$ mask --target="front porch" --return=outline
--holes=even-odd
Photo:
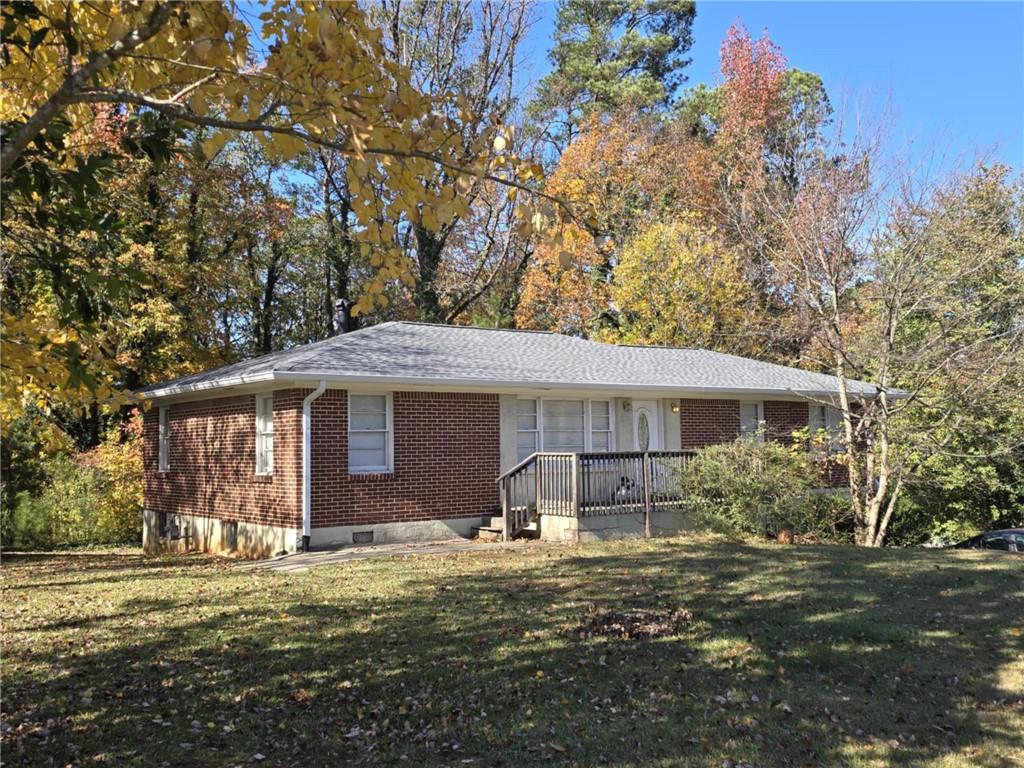
[[[647,536],[684,528],[684,519],[679,504],[679,472],[697,453],[691,450],[576,452],[535,452],[498,477],[502,516],[483,529],[505,540],[510,540],[532,529],[543,539],[611,538],[642,533]]]

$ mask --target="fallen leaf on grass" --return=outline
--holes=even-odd
[[[574,634],[584,639],[599,636],[603,636],[621,640],[643,640],[678,635],[684,627],[693,621],[693,614],[687,609],[681,608],[661,610],[591,610],[590,614],[576,627],[569,630],[569,634]]]

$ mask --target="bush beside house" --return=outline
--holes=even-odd
[[[849,502],[837,493],[817,493],[818,462],[799,440],[787,446],[777,442],[748,439],[706,447],[683,470],[679,479],[685,506],[697,523],[731,534],[774,537],[786,528],[805,538],[834,541],[848,539]]]

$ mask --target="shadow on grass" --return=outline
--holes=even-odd
[[[263,765],[430,764],[530,765],[546,761],[583,765],[721,765],[725,759],[754,765],[923,764],[955,752],[967,765],[1009,765],[1024,747],[1019,729],[1024,692],[1003,688],[1006,671],[1024,652],[1006,601],[1021,599],[1020,571],[983,557],[831,548],[776,548],[672,542],[362,562],[295,575],[166,567],[164,580],[135,583],[112,614],[91,617],[41,616],[23,623],[34,638],[6,644],[4,736],[6,765],[84,762],[98,754],[118,765],[234,765],[264,755]],[[674,637],[627,642],[581,637],[575,630],[594,610],[677,608],[691,609],[694,622]],[[111,577],[126,567],[132,579],[148,570],[129,563],[109,568]]]
[[[153,556],[131,551],[101,552],[82,550],[47,552],[4,552],[2,566],[9,574],[28,570],[38,579],[34,582],[19,582],[20,588],[75,586],[90,583],[108,583],[112,576],[129,577],[133,579],[164,578],[168,573],[193,568],[206,568],[218,565],[226,568],[230,561],[200,553]],[[77,574],[95,575],[95,579],[68,578]]]

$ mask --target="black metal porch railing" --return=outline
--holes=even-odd
[[[540,514],[570,517],[644,513],[648,534],[650,530],[650,513],[656,509],[675,506],[680,498],[678,476],[683,467],[696,455],[695,451],[679,451],[558,453],[550,452],[534,453],[498,478],[504,524],[504,538],[511,539]]]

